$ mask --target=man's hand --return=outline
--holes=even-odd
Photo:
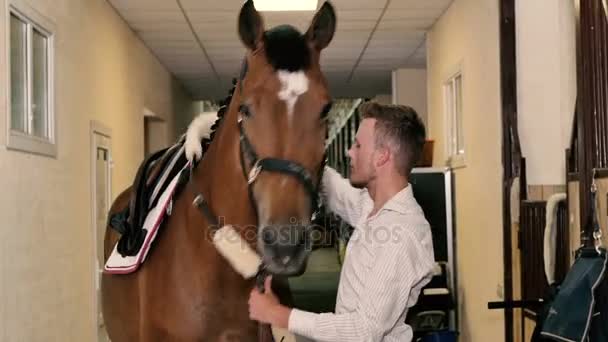
[[[277,327],[287,329],[288,327],[289,316],[292,310],[282,305],[281,305],[277,297],[272,291],[271,286],[272,276],[268,276],[264,281],[265,292],[261,293],[254,287],[250,293],[249,306],[249,315],[251,319],[264,323],[270,324]]]

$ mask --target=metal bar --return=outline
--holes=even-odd
[[[502,147],[501,156],[503,168],[502,191],[503,208],[502,212],[503,220],[503,269],[504,297],[505,301],[511,301],[513,297],[512,233],[510,197],[512,183],[515,177],[519,176],[521,155],[519,151],[519,138],[516,126],[517,122],[517,83],[516,52],[516,23],[515,0],[500,0],[500,21],[499,25],[500,41],[500,62],[502,121]],[[505,332],[504,341],[510,342],[514,340],[513,322],[514,318],[512,308],[505,308],[505,318],[504,322]]]
[[[603,139],[604,153],[601,164],[596,167],[604,168],[608,167],[608,18],[601,8],[598,8],[597,15],[598,23],[596,32],[598,36],[598,51],[599,69],[597,73],[599,87],[598,91],[599,99],[599,108],[598,110],[603,119],[602,130],[600,137]],[[598,7],[602,7],[602,5],[598,3]]]
[[[488,309],[495,309],[516,308],[529,308],[529,307],[542,305],[544,303],[543,299],[538,299],[536,300],[516,300],[512,301],[492,302],[488,302]]]

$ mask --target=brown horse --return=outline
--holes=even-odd
[[[241,8],[238,25],[239,37],[247,48],[246,69],[238,83],[221,123],[189,182],[174,202],[171,216],[167,218],[146,259],[137,272],[124,275],[104,274],[102,278],[102,308],[108,334],[112,341],[259,341],[263,335],[257,323],[249,319],[247,301],[254,282],[237,274],[215,248],[209,238],[210,224],[205,216],[192,204],[196,194],[202,194],[210,211],[223,222],[233,225],[241,235],[262,257],[269,272],[278,275],[289,276],[302,272],[310,249],[306,247],[305,234],[309,231],[316,190],[321,176],[327,127],[324,118],[330,102],[327,84],[319,65],[320,52],[330,43],[335,30],[336,20],[333,7],[326,2],[316,14],[307,32],[302,34],[292,27],[285,25],[265,31],[262,18],[249,0]],[[131,190],[127,189],[113,203],[110,214],[120,212],[128,206]],[[111,229],[107,229],[105,240],[105,254],[106,260],[120,236]]]

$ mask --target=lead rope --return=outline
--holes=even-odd
[[[219,222],[213,213],[201,191],[195,194],[195,197],[192,205],[198,209],[209,223],[209,228],[211,231],[212,236],[220,229]],[[260,293],[264,293],[264,281],[268,274],[263,263],[255,277],[255,286]],[[266,324],[258,323],[258,337],[260,342],[267,342],[265,339],[265,335],[270,329],[270,338],[274,341],[271,328]],[[189,167],[190,178],[189,180],[192,184],[192,189],[196,188],[193,173],[194,166],[192,162]],[[284,338],[280,340],[282,342]]]

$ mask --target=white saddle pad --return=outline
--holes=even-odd
[[[171,214],[173,198],[181,172],[174,177],[174,178],[160,197],[155,207],[150,210],[142,227],[148,231],[142,246],[137,254],[133,256],[127,256],[123,257],[117,250],[117,243],[113,250],[104,267],[104,272],[112,274],[128,274],[136,271],[144,261],[163,221],[166,216]],[[189,167],[188,163],[184,168]]]

